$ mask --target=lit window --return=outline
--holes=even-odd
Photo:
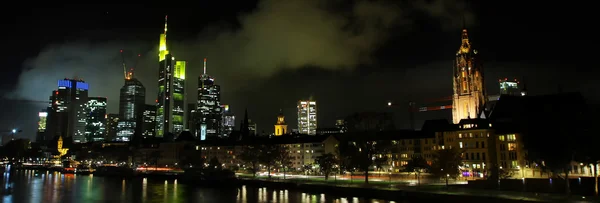
[[[459,147],[462,148],[463,148],[463,143],[461,142],[459,142]]]
[[[499,138],[499,141],[504,141],[505,139],[504,140],[504,135],[501,135],[497,138]]]
[[[401,158],[408,158],[408,155],[406,154],[401,154]]]
[[[516,143],[508,143],[508,149],[509,151],[513,151],[516,150],[516,145],[517,147]]]
[[[516,141],[516,137],[515,134],[511,134],[507,135],[507,141]]]

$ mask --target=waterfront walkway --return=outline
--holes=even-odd
[[[458,187],[450,181],[450,187],[446,187],[445,183],[437,183],[421,184],[419,187],[412,183],[397,181],[370,181],[369,184],[364,184],[364,179],[357,179],[349,180],[345,179],[327,180],[320,176],[306,177],[291,176],[285,179],[278,177],[269,179],[265,176],[261,176],[253,177],[247,174],[238,174],[241,179],[250,179],[262,181],[277,182],[291,182],[299,184],[311,184],[326,185],[338,187],[369,188],[384,190],[431,193],[445,195],[471,196],[486,197],[511,200],[538,202],[589,202],[600,202],[600,198],[591,196],[570,196],[560,194],[537,193],[494,190],[475,189],[462,187]]]

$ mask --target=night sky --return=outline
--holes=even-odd
[[[169,49],[176,59],[188,61],[186,80],[188,103],[196,100],[197,77],[202,73],[202,58],[208,57],[208,71],[222,87],[222,104],[227,104],[242,119],[244,110],[248,107],[249,117],[258,124],[259,131],[272,132],[277,113],[282,108],[291,128],[296,128],[296,101],[313,97],[318,102],[318,127],[333,127],[335,119],[360,111],[393,111],[398,128],[408,128],[407,102],[428,100],[450,96],[452,92],[452,60],[460,44],[460,30],[466,23],[473,46],[478,49],[484,64],[485,84],[489,95],[499,93],[498,78],[516,78],[525,83],[531,95],[579,91],[593,103],[599,100],[600,83],[597,79],[598,65],[593,63],[598,32],[593,31],[591,13],[577,5],[553,3],[547,5],[526,1],[487,1],[466,3],[462,1],[330,1],[326,3],[316,0],[263,0],[258,2],[244,1],[219,5],[205,2],[168,8],[164,4],[148,5],[68,5],[4,12],[3,69],[0,88],[3,95],[0,101],[3,112],[0,117],[0,132],[15,128],[24,129],[20,137],[34,138],[38,112],[48,104],[15,102],[16,98],[46,102],[58,79],[80,77],[90,84],[90,96],[108,97],[109,113],[118,113],[119,88],[124,84],[119,49],[125,49],[127,66],[133,66],[136,54],[143,54],[134,72],[147,89],[147,104],[155,103],[158,74],[158,38],[163,29],[164,14],[169,14],[168,41]],[[451,110],[417,114],[417,128],[425,119],[450,118]],[[395,108],[387,108],[386,103],[390,100],[399,105]]]

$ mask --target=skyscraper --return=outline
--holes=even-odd
[[[152,137],[155,135],[156,121],[155,122],[156,116],[156,107],[155,105],[151,105],[145,104],[145,109],[143,113],[143,131],[142,136],[145,137]]]
[[[500,94],[503,95],[522,96],[522,92],[520,88],[519,87],[519,83],[516,79],[513,81],[508,81],[508,79],[506,77],[504,80],[500,79],[499,81],[500,89]]]
[[[203,140],[207,138],[211,138],[218,137],[222,136],[221,131],[222,123],[223,109],[220,103],[220,86],[215,84],[214,78],[208,75],[206,71],[206,57],[204,60],[204,70],[203,74],[199,77],[198,82],[198,99],[196,111],[197,116],[196,121],[200,127],[196,128],[200,130],[200,132],[196,134],[200,135],[200,139]]]
[[[106,125],[106,129],[105,140],[107,141],[111,141],[115,140],[118,130],[118,128],[119,114],[108,114],[107,116]]]
[[[167,48],[167,16],[165,16],[165,24],[164,33],[160,34],[159,49],[159,72],[157,105],[156,128],[156,137],[163,137],[167,133],[179,134],[184,128],[184,118],[185,108],[184,99],[185,91],[185,77],[186,61],[175,61],[175,59],[169,52]]]
[[[186,115],[186,130],[190,132],[194,137],[197,137],[196,122],[196,111],[197,101],[195,101],[195,102],[187,104]]]
[[[85,136],[87,141],[103,141],[105,137],[106,133],[106,122],[107,114],[106,116],[107,99],[103,97],[90,97],[86,105],[87,118],[86,119]]]
[[[76,143],[83,142],[87,142],[85,135],[85,130],[87,115],[85,106],[88,100],[88,93],[89,85],[80,79],[65,79],[58,81],[58,89],[53,91],[50,97],[51,104],[48,109],[47,137],[52,138],[58,136],[63,136]]]
[[[478,53],[477,50],[471,48],[471,44],[468,37],[467,29],[463,29],[461,38],[462,42],[456,55],[453,70],[454,75],[453,76],[453,123],[457,124],[462,119],[473,118],[478,118],[478,114],[483,110],[485,102],[486,102],[485,91],[483,84],[484,77],[481,65],[476,57]]]
[[[298,112],[298,130],[300,134],[315,135],[316,135],[317,123],[317,107],[316,103],[317,102],[310,99],[306,101],[299,101],[297,106]]]
[[[38,129],[36,133],[36,142],[46,144],[49,139],[45,136],[45,135],[47,120],[48,113],[46,109],[44,109],[38,113],[39,120],[38,121]]]
[[[235,127],[235,116],[232,112],[229,107],[229,105],[222,105],[223,112],[222,127],[223,128],[222,135],[225,137],[229,136],[233,131],[233,130]]]
[[[130,77],[125,78],[125,84],[120,90],[119,115],[118,130],[116,136],[116,141],[130,141],[134,135],[142,136],[143,114],[145,107],[145,88],[140,81],[135,78],[133,78],[133,74],[130,74]]]

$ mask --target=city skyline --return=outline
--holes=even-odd
[[[250,65],[239,67],[225,59],[233,55],[218,55],[239,48],[236,38],[229,43],[208,38],[230,34],[247,35],[253,31],[263,31],[267,28],[240,29],[211,32],[206,29],[190,28],[187,24],[194,22],[197,18],[167,11],[140,11],[144,19],[132,35],[121,31],[107,34],[100,38],[88,32],[91,28],[68,32],[86,31],[85,35],[61,38],[73,42],[53,41],[53,45],[40,47],[39,53],[25,55],[13,66],[21,66],[22,61],[27,61],[24,66],[26,71],[20,74],[20,84],[9,78],[4,86],[6,98],[17,98],[33,100],[47,100],[47,89],[59,79],[79,75],[90,84],[90,96],[108,97],[108,113],[118,113],[118,89],[122,84],[122,72],[118,53],[120,49],[128,50],[129,59],[141,52],[143,57],[135,74],[148,89],[147,95],[156,95],[156,35],[160,33],[161,19],[167,12],[172,19],[168,22],[172,32],[173,51],[179,59],[189,61],[186,89],[187,103],[195,99],[191,96],[198,85],[194,80],[202,70],[201,60],[205,57],[211,61],[211,74],[222,87],[222,103],[227,103],[238,118],[242,118],[244,109],[248,109],[250,119],[257,123],[260,131],[270,132],[280,108],[289,121],[291,130],[295,128],[296,101],[313,95],[319,104],[319,127],[333,127],[335,119],[360,111],[391,111],[385,108],[385,103],[390,100],[400,104],[413,100],[417,101],[448,96],[452,94],[451,61],[460,42],[461,16],[466,16],[467,27],[476,47],[481,51],[486,77],[485,86],[491,94],[499,91],[497,78],[516,78],[525,83],[532,94],[554,93],[562,86],[563,91],[581,90],[585,93],[593,92],[594,88],[580,88],[584,86],[595,86],[584,76],[570,77],[566,79],[560,77],[576,74],[578,65],[564,73],[558,73],[558,64],[553,61],[554,56],[545,50],[544,40],[560,34],[549,33],[536,39],[531,33],[519,33],[526,25],[513,23],[526,14],[512,13],[518,16],[499,21],[502,16],[492,18],[482,12],[450,12],[443,3],[435,2],[431,4],[442,4],[443,16],[432,11],[431,5],[413,9],[425,15],[424,20],[432,25],[417,22],[424,19],[401,17],[414,23],[410,25],[392,24],[393,36],[386,36],[361,50],[361,56],[372,61],[339,62],[351,55],[335,54],[337,60],[300,53],[307,59],[298,62],[291,51],[272,56],[272,62],[257,63],[265,58],[241,54],[228,60]],[[33,139],[37,114],[41,105],[28,103],[25,111],[15,119],[3,118],[5,128],[24,128],[23,135]],[[282,5],[263,0],[262,8],[257,11],[250,6],[241,6],[230,13],[236,19],[240,10],[250,10],[250,16],[239,20],[242,25],[264,21],[266,25],[273,23],[260,17],[277,14],[272,9]],[[120,10],[83,17],[107,23],[121,20],[132,22],[134,18],[126,18]],[[406,108],[394,108],[398,128],[408,128]],[[416,116],[420,123],[427,118],[450,117],[451,113],[447,111]],[[282,46],[267,46],[266,41],[255,39],[254,43],[262,42],[263,52],[289,50]],[[271,64],[288,59],[290,68],[276,68]],[[17,88],[22,97],[9,97],[7,87]],[[328,39],[310,32],[305,32],[317,42]],[[102,30],[109,30],[124,24],[106,25],[96,25]],[[369,99],[343,103],[354,99],[357,92]],[[219,25],[219,19],[205,20],[203,25]],[[127,38],[139,38],[140,43],[123,43]],[[530,29],[545,30],[543,21]],[[528,53],[510,52],[517,45]],[[525,63],[511,62],[528,57],[533,62]],[[317,47],[326,51],[337,50],[323,44]],[[320,11],[312,5],[297,3],[313,11]],[[207,35],[199,40],[193,40],[198,32]],[[146,95],[146,103],[151,104],[155,99]],[[113,38],[102,40],[104,45],[93,43],[102,38]],[[493,25],[498,27],[493,29],[482,25]],[[336,69],[332,66],[343,66],[348,68]],[[45,63],[52,58],[62,59]],[[114,83],[105,80],[114,77]],[[298,20],[297,15],[287,18]],[[597,99],[597,95],[589,95],[592,99]],[[297,47],[304,52],[310,49]],[[406,41],[419,41],[422,43],[410,43]],[[78,43],[88,39],[90,43]],[[239,53],[251,53],[242,49]],[[419,55],[415,59],[407,55]],[[64,21],[68,25],[75,21]],[[111,77],[93,77],[94,75]],[[326,12],[331,17],[337,16]],[[49,71],[53,74],[43,74]]]

